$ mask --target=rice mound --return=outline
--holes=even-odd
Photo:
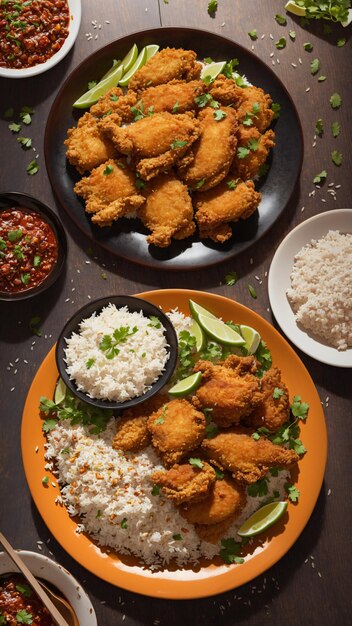
[[[291,287],[287,291],[287,296],[295,313],[296,320],[306,329],[311,331],[339,350],[345,350],[352,346],[352,282],[351,278],[352,262],[352,235],[330,230],[325,236],[318,240],[313,240],[301,249],[295,257],[294,265],[291,274]]]
[[[165,329],[162,325],[158,328],[152,325],[148,317],[144,317],[142,311],[130,313],[127,307],[117,308],[111,302],[108,306],[104,307],[99,315],[95,313],[90,317],[82,321],[79,326],[79,333],[73,333],[71,337],[66,340],[67,346],[65,353],[66,370],[71,379],[75,381],[78,390],[84,392],[91,398],[122,402],[143,395],[159,377],[163,371],[170,355],[167,349],[168,345],[164,335]],[[99,346],[104,336],[113,334],[116,329],[123,327],[128,327],[132,330],[137,325],[138,331],[134,334],[129,336],[126,342],[118,343],[119,354],[109,359]],[[87,362],[93,363],[88,367]]]

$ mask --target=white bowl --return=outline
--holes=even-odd
[[[16,69],[0,67],[0,76],[7,78],[25,78],[34,76],[45,72],[53,67],[63,59],[68,53],[72,47],[78,35],[81,19],[81,0],[68,0],[68,4],[70,12],[69,33],[64,43],[60,49],[44,63],[40,63],[30,68]]]
[[[323,363],[339,367],[352,367],[352,347],[342,352],[336,349],[298,326],[293,311],[286,295],[286,291],[291,285],[290,277],[292,270],[295,256],[301,249],[313,239],[319,239],[327,234],[328,230],[338,230],[342,233],[352,233],[352,209],[329,210],[308,219],[296,227],[283,239],[274,256],[270,267],[268,279],[268,289],[270,304],[276,320],[287,337],[301,350],[308,355]]]
[[[94,609],[88,596],[76,579],[64,568],[44,555],[28,551],[18,550],[17,552],[35,577],[40,578],[54,585],[70,603],[76,614],[80,626],[97,626],[97,621]],[[14,573],[18,570],[8,555],[4,552],[0,552],[0,575],[8,573]]]

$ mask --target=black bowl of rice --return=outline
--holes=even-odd
[[[83,401],[98,408],[118,410],[129,408],[143,402],[157,393],[169,382],[177,363],[178,345],[177,336],[173,326],[168,318],[159,308],[147,301],[136,297],[120,295],[95,300],[81,308],[65,325],[59,337],[56,348],[56,362],[61,378],[74,395]]]

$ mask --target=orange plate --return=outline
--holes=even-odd
[[[255,549],[242,565],[218,565],[206,563],[198,567],[152,572],[141,566],[136,559],[120,559],[118,555],[105,553],[85,535],[75,533],[76,524],[69,516],[65,508],[54,503],[60,491],[51,485],[51,480],[56,483],[55,477],[45,470],[44,449],[45,438],[42,431],[42,421],[39,417],[39,399],[41,395],[52,397],[58,376],[53,347],[39,369],[29,391],[23,414],[21,438],[23,462],[30,491],[40,513],[51,532],[66,551],[82,565],[96,575],[112,584],[131,591],[160,598],[179,599],[198,598],[217,594],[243,585],[268,569],[288,551],[303,530],[314,508],[323,480],[327,454],[327,437],[324,416],[319,398],[313,382],[301,361],[285,340],[269,323],[247,308],[229,299],[208,293],[188,290],[161,290],[138,294],[167,311],[175,307],[189,315],[188,302],[190,298],[225,320],[230,320],[256,328],[271,350],[274,364],[281,369],[291,397],[298,395],[311,406],[306,424],[302,424],[301,434],[303,442],[308,451],[299,464],[298,486],[301,496],[297,505],[289,504],[287,520],[274,526],[263,546]],[[44,475],[48,475],[50,480],[48,488],[43,486],[41,480]]]

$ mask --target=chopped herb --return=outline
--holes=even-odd
[[[303,46],[304,50],[310,52],[313,50],[313,45],[311,43],[307,42],[308,43],[304,43]]]
[[[272,356],[270,351],[265,342],[262,339],[255,353],[255,356],[260,365],[258,369],[256,374],[258,377],[262,377],[265,371],[271,368],[272,362]]]
[[[43,485],[47,485],[49,481],[49,477],[48,476],[44,476],[42,479],[42,483]]]
[[[20,146],[24,149],[28,149],[31,148],[32,144],[32,139],[28,137],[17,137],[17,141],[22,145]]]
[[[21,274],[21,280],[22,284],[27,285],[28,285],[30,278],[30,273],[24,273],[26,274]]]
[[[23,111],[21,111],[20,114],[20,118],[22,122],[26,125],[30,125],[32,120],[30,113]]]
[[[165,420],[167,409],[168,408],[167,404],[165,404],[162,411],[161,415],[155,420],[155,424],[163,424]]]
[[[136,106],[134,106],[130,107],[131,113],[133,114],[134,120],[135,121],[141,120],[145,117],[144,108],[142,101],[143,100],[139,100]]]
[[[289,37],[293,40],[295,40],[296,36],[296,32],[293,30],[289,30]]]
[[[101,510],[98,510],[96,515],[96,519],[99,519],[100,518],[102,514]]]
[[[318,77],[318,82],[324,82],[326,80],[326,76],[322,75]]]
[[[97,81],[95,80],[91,80],[93,81],[89,81],[87,86],[88,90],[90,90],[94,88],[97,84]]]
[[[213,63],[213,59],[211,57],[207,57],[203,59],[203,61],[206,65],[207,64]]]
[[[256,29],[252,29],[252,30],[248,32],[249,37],[253,40],[256,40],[258,37],[257,31]]]
[[[104,175],[107,176],[105,175],[110,175],[113,171],[114,170],[113,166],[109,164],[110,165],[107,165],[103,172]]]
[[[114,102],[117,102],[119,100],[119,96],[113,94],[113,95],[110,96],[110,100]]]
[[[190,458],[189,459],[189,464],[200,469],[204,468],[203,467],[203,464],[200,458],[196,458],[192,457]]]
[[[240,552],[242,545],[241,543],[237,543],[234,538],[229,538],[227,539],[222,539],[221,542],[222,548],[220,551],[219,555],[223,560],[227,564],[231,564],[233,563],[240,564],[244,562],[244,559],[238,556]]]
[[[260,437],[259,433],[255,432],[252,434],[252,438],[256,441],[260,439]]]
[[[232,271],[225,275],[225,281],[226,285],[231,286],[235,285],[238,279],[238,276],[236,272],[234,271]]]
[[[4,239],[0,237],[0,250],[5,250],[7,247],[7,245]]]
[[[17,259],[18,260],[23,260],[24,258],[23,252],[21,246],[18,244],[16,244],[13,249],[13,252]]]
[[[301,397],[299,396],[294,396],[293,401],[293,402],[290,408],[293,415],[293,416],[298,418],[304,421],[307,417],[309,409],[309,404],[301,401]]]
[[[42,319],[38,316],[33,316],[35,317],[32,317],[29,323],[29,327],[32,333],[39,337],[41,336],[41,332],[37,327],[41,320]]]
[[[206,426],[205,431],[207,439],[211,439],[217,435],[218,433],[218,427],[215,423],[210,421]]]
[[[208,3],[208,14],[215,14],[217,10],[218,6],[218,0],[210,0]]]
[[[280,115],[281,107],[282,106],[278,103],[274,103],[271,105],[271,109],[274,113],[274,115],[273,119],[278,119]]]
[[[40,411],[46,415],[52,414],[60,420],[69,419],[72,425],[81,424],[87,426],[91,426],[90,432],[93,434],[98,434],[104,430],[108,422],[112,416],[112,411],[107,409],[100,409],[87,404],[79,400],[67,389],[64,401],[57,406],[54,401],[42,396],[40,399]],[[56,420],[52,419],[53,424],[52,427],[56,426]]]
[[[300,495],[300,491],[295,487],[295,485],[288,483],[287,482],[284,486],[290,500],[294,503],[298,501]]]
[[[14,110],[13,108],[9,108],[4,111],[3,116],[5,119],[9,119],[13,117],[14,115]]]
[[[182,540],[182,535],[180,534],[173,534],[172,537],[175,541],[179,541]]]
[[[121,169],[125,169],[126,167],[126,166],[123,162],[119,161],[118,160],[117,164]]]
[[[217,467],[212,468],[214,469],[217,481],[218,480],[223,480],[224,476],[224,472],[220,471]]]
[[[181,380],[189,375],[193,367],[195,362],[195,358],[194,354],[196,349],[196,338],[187,331],[185,330],[180,332],[179,337],[179,363],[176,375],[177,380]]]
[[[260,167],[258,173],[259,177],[263,177],[268,173],[269,169],[269,165],[267,163],[263,163]]]
[[[107,280],[107,276],[106,272],[102,272],[101,274],[101,278],[104,280]]]
[[[257,151],[259,143],[259,142],[260,141],[253,138],[249,140],[247,145],[250,150],[254,152]]]
[[[272,396],[274,399],[278,399],[284,395],[284,393],[283,389],[276,387],[275,388],[273,393]]]
[[[220,109],[213,112],[213,116],[215,120],[216,121],[220,121],[224,118],[226,117],[226,112]]]
[[[137,190],[139,190],[143,189],[146,185],[146,184],[140,177],[138,173],[136,175],[135,183]]]
[[[86,368],[89,369],[93,366],[95,362],[95,358],[89,358],[86,362]]]
[[[122,326],[119,328],[115,329],[112,335],[104,335],[102,340],[99,345],[100,350],[106,353],[105,356],[110,360],[119,354],[120,350],[116,346],[121,343],[125,343],[129,337],[133,335],[138,331],[138,327],[134,326],[131,331],[129,326]]]
[[[188,143],[188,141],[178,140],[174,140],[170,145],[171,150],[178,149],[176,148],[181,148],[185,147]]]
[[[242,146],[237,149],[237,158],[239,159],[243,159],[247,157],[250,153],[250,150],[247,148]]]
[[[125,516],[122,520],[120,525],[122,529],[127,529],[127,519]]]
[[[337,41],[337,47],[343,47],[346,43],[346,39],[344,36],[343,38],[339,38]]]
[[[197,189],[201,188],[204,184],[205,182],[205,178],[204,178],[200,180],[196,183],[196,184],[194,188]]]
[[[8,127],[10,131],[14,133],[18,133],[21,129],[21,125],[14,122],[11,122]]]
[[[176,101],[172,109],[172,113],[177,113],[179,106],[179,105],[178,101]]]
[[[222,71],[222,75],[223,74],[228,78],[233,80],[233,76],[234,68],[238,66],[240,61],[236,58],[234,58],[227,62]]]
[[[332,161],[336,166],[340,166],[342,163],[343,158],[341,152],[337,150],[333,150],[331,153],[331,157]]]
[[[253,125],[252,114],[247,112],[243,121],[242,122],[243,125],[247,127]]]
[[[324,119],[320,118],[316,121],[315,128],[315,133],[321,137],[324,131],[323,120]]]
[[[268,494],[268,478],[269,477],[265,476],[263,478],[252,484],[247,487],[247,491],[249,496],[254,497],[260,497],[264,496]]]
[[[158,496],[160,493],[160,489],[161,487],[159,485],[155,484],[152,489],[151,494],[154,496]]]
[[[248,288],[249,292],[252,297],[252,298],[256,299],[257,297],[256,291],[255,290],[252,286],[248,284]]]
[[[31,624],[33,623],[32,614],[28,612],[25,609],[19,610],[16,615],[16,621],[20,624]]]
[[[194,100],[198,107],[200,108],[204,108],[212,99],[212,98],[211,94],[203,94],[195,97]]]
[[[43,424],[42,429],[45,433],[47,433],[54,429],[57,425],[57,420],[53,419],[46,419]]]
[[[24,596],[26,597],[30,597],[32,595],[32,591],[30,587],[28,585],[20,584],[16,584],[16,590]]]
[[[39,165],[37,161],[35,160],[33,160],[27,165],[26,170],[29,175],[35,175],[39,170]]]
[[[319,71],[320,67],[320,61],[318,58],[314,58],[310,64],[310,70],[312,75],[314,75]]]
[[[315,184],[319,184],[324,181],[327,177],[327,172],[324,170],[322,171],[314,177],[313,182]]]
[[[35,255],[33,259],[33,266],[35,267],[39,267],[41,263],[41,257],[39,255]]]
[[[332,123],[331,128],[332,134],[334,138],[337,138],[339,136],[341,128],[339,122],[336,121]]]
[[[229,189],[232,190],[236,189],[238,182],[239,184],[240,179],[238,178],[235,180],[233,179],[229,181],[226,183]]]
[[[283,49],[287,46],[286,45],[287,42],[285,37],[281,37],[276,43],[275,41],[275,45],[278,50]]]
[[[342,100],[341,96],[337,93],[336,92],[332,94],[329,100],[330,103],[332,108],[335,109],[339,108],[341,106]]]
[[[279,14],[276,14],[275,16],[275,20],[279,25],[283,25],[283,26],[287,25],[287,21],[285,17]]]
[[[61,450],[61,454],[63,455],[66,454],[70,454],[70,449],[68,448],[64,448]]]
[[[8,232],[8,238],[11,243],[15,242],[21,239],[23,235],[23,233],[21,229],[15,229],[17,230],[12,230]]]
[[[157,328],[158,329],[162,328],[162,325],[159,318],[156,316],[150,316],[149,318],[150,322],[149,322],[148,326]]]

